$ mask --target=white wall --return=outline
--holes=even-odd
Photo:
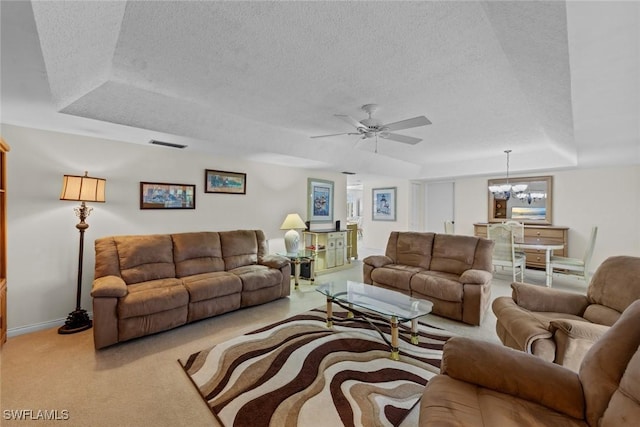
[[[2,135],[11,148],[8,158],[8,331],[13,335],[62,322],[75,307],[79,234],[75,226],[79,222],[72,209],[80,204],[59,200],[63,174],[82,175],[86,169],[90,175],[107,179],[106,204],[90,204],[94,209],[87,222],[90,226],[85,235],[82,307],[91,312],[90,292],[94,266],[94,239],[110,235],[163,233],[206,230],[262,229],[278,248],[283,247],[281,240],[284,233],[279,228],[287,213],[298,212],[304,220],[307,214],[307,177],[334,180],[334,219],[346,224],[346,178],[344,174],[270,165],[147,145],[138,145],[12,126],[2,124]],[[139,210],[139,185],[140,181],[196,184],[196,210]],[[245,172],[247,176],[247,195],[205,194],[203,186],[205,169]]]
[[[580,258],[584,255],[592,226],[598,226],[598,234],[593,259],[594,269],[609,256],[618,255],[640,256],[640,165],[574,170],[535,174],[537,175],[553,175],[553,192],[552,219],[553,225],[569,227],[569,257]],[[456,234],[473,234],[473,223],[486,222],[488,217],[487,177],[455,180]]]
[[[288,212],[297,212],[306,219],[307,177],[333,180],[335,184],[334,218],[346,223],[346,177],[339,173],[283,167],[145,145],[137,145],[11,126],[2,124],[2,135],[12,148],[8,158],[8,317],[9,334],[15,334],[61,322],[74,307],[77,272],[78,244],[77,219],[73,213],[74,203],[59,200],[62,174],[83,174],[107,178],[107,204],[92,204],[94,211],[87,221],[90,226],[86,234],[82,306],[91,311],[90,290],[94,266],[93,243],[96,237],[118,234],[139,234],[246,228],[262,229],[272,241],[272,248],[284,248],[281,241],[284,233],[279,227]],[[600,227],[594,255],[594,268],[609,256],[621,254],[640,256],[640,165],[630,166],[555,172],[549,174],[554,176],[553,224],[569,226],[569,256],[582,257],[592,224]],[[392,178],[372,178],[363,182],[363,239],[359,244],[362,249],[383,253],[390,231],[409,230],[411,182]],[[456,234],[473,234],[473,223],[487,221],[487,177],[455,179],[455,212]],[[155,211],[139,209],[139,181],[197,184],[196,210]],[[247,173],[247,195],[204,194],[204,169],[217,169]],[[397,187],[397,222],[372,221],[372,188]]]
[[[384,253],[387,243],[389,235],[392,231],[404,231],[409,229],[410,205],[410,181],[393,178],[372,178],[363,183],[363,237],[359,245],[366,250],[369,249],[379,253]],[[397,187],[396,196],[396,204],[397,208],[396,217],[397,221],[372,221],[372,190],[375,188],[389,188],[391,187]]]

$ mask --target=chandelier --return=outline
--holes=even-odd
[[[536,202],[543,199],[546,199],[547,197],[546,193],[542,192],[538,192],[530,191],[528,192],[521,192],[516,194],[516,197],[520,200],[529,204],[533,203],[531,202]]]
[[[499,185],[491,185],[488,187],[490,192],[492,193],[495,199],[499,199],[508,200],[513,196],[520,198],[520,194],[522,194],[527,188],[527,184],[521,184],[511,185],[509,182],[509,157],[512,150],[505,150],[507,158],[507,164],[506,183]]]

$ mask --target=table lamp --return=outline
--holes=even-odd
[[[64,175],[62,191],[60,196],[60,200],[74,201],[80,201],[81,205],[73,209],[80,220],[76,227],[80,234],[76,305],[76,309],[68,315],[65,324],[58,329],[58,334],[70,334],[86,330],[92,327],[92,323],[85,309],[81,308],[82,273],[83,261],[84,233],[89,226],[85,221],[92,211],[92,207],[87,207],[85,202],[105,202],[105,192],[106,180],[102,178],[89,177],[86,171],[84,176]]]
[[[280,228],[282,230],[290,230],[285,233],[284,241],[285,239],[285,247],[288,255],[293,255],[298,254],[300,237],[297,229],[305,229],[306,225],[299,215],[295,213],[290,213],[292,214],[288,214]]]

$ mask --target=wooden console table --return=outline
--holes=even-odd
[[[547,255],[548,251],[542,247],[543,246],[553,246],[558,247],[562,244],[562,249],[553,249],[554,255],[567,256],[568,252],[568,227],[550,226],[534,225],[524,224],[524,237],[523,248],[526,255],[526,267],[546,269]],[[487,223],[478,223],[474,225],[474,235],[480,237],[487,237]],[[536,245],[542,245],[538,248],[532,248]],[[527,245],[533,245],[528,248]]]
[[[317,275],[339,270],[339,269],[350,267],[351,259],[346,256],[350,254],[350,247],[348,237],[350,230],[316,230],[314,231],[303,231],[304,250],[308,251],[314,259],[314,274]]]

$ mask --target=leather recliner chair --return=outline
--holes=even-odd
[[[504,345],[538,356],[547,361],[557,363],[575,371],[579,368],[582,358],[595,341],[617,321],[621,314],[631,303],[640,298],[640,258],[627,256],[614,256],[604,261],[596,271],[587,290],[586,295],[517,282],[512,283],[512,297],[499,297],[494,300],[492,308],[497,318],[496,332]]]
[[[420,404],[419,426],[499,426],[503,427],[556,426],[624,427],[637,425],[640,414],[640,347],[640,301],[636,301],[627,308],[616,323],[589,349],[577,373],[537,357],[496,344],[462,337],[451,338],[444,346],[441,374],[429,379]]]

